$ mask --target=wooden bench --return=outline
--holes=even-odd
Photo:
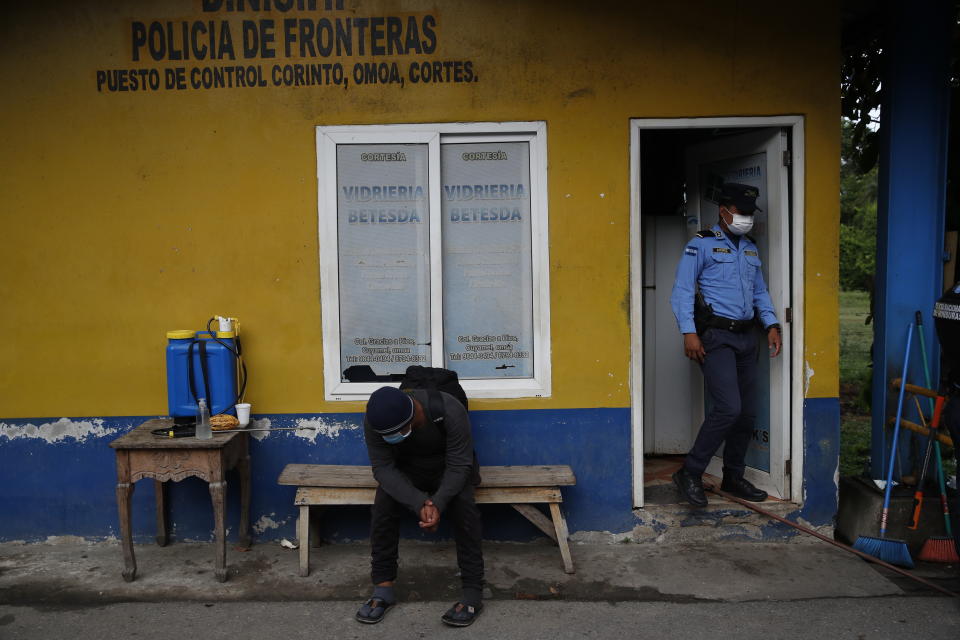
[[[573,573],[574,569],[568,543],[568,532],[566,522],[560,508],[562,497],[559,487],[574,485],[576,480],[571,468],[565,465],[549,466],[489,466],[480,468],[481,483],[474,494],[477,504],[509,504],[559,545],[565,572]],[[300,576],[309,576],[310,506],[353,505],[373,505],[377,485],[370,466],[321,465],[311,464],[288,464],[278,479],[278,484],[298,486],[294,504],[299,507],[298,533],[300,556]],[[539,503],[548,504],[550,519],[533,505]]]

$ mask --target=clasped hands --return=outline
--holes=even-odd
[[[419,512],[420,521],[419,527],[431,533],[437,530],[440,518],[440,514],[439,510],[429,498],[424,503]]]

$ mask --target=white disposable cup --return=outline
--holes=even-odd
[[[251,407],[251,403],[239,403],[235,405],[238,420],[241,427],[245,427],[249,424]]]

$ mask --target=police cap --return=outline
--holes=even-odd
[[[759,195],[759,189],[753,186],[737,183],[724,183],[721,188],[721,193],[719,199],[719,205],[726,206],[731,205],[736,207],[740,214],[752,214],[756,211],[763,211],[756,204],[756,200]]]

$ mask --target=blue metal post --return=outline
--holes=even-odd
[[[900,376],[906,342],[903,328],[913,319],[916,309],[924,312],[926,345],[937,345],[929,312],[942,290],[947,142],[949,117],[949,76],[950,42],[954,17],[951,2],[943,0],[921,3],[892,0],[888,5],[886,19],[887,31],[886,72],[882,81],[883,96],[878,204],[874,361],[872,388],[872,477],[879,478],[883,476],[882,462],[890,453],[890,441],[884,438],[884,422],[895,410],[896,394],[890,392],[889,381]],[[922,359],[913,357],[908,377],[912,383],[923,385]],[[905,471],[910,468],[906,446],[900,452]]]

